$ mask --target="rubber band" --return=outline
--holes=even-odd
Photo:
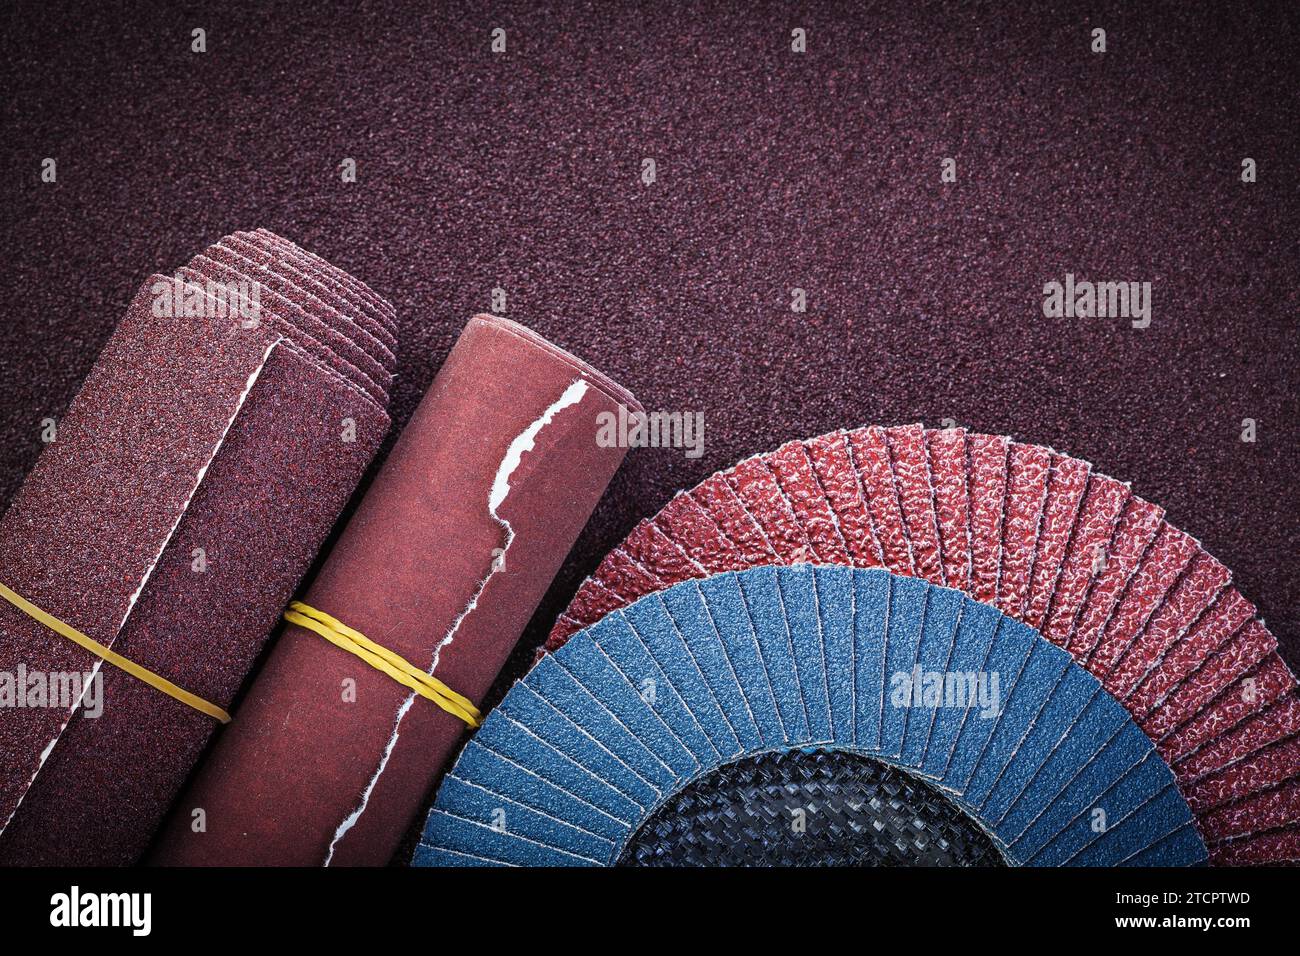
[[[441,681],[407,661],[392,651],[370,640],[363,634],[331,616],[300,601],[293,601],[283,615],[286,621],[311,630],[340,648],[350,653],[459,718],[473,729],[482,724],[482,714],[469,699],[454,691]]]
[[[183,689],[157,674],[120,655],[28,601],[6,586],[0,583],[0,597],[44,626],[75,643],[106,662],[196,710],[225,724],[231,721],[230,715],[223,709]]]

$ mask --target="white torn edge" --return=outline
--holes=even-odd
[[[125,626],[138,600],[160,561],[212,463],[216,458],[247,399],[265,367],[272,351],[283,339],[278,336],[266,348],[259,363],[250,374],[223,430],[207,459],[198,471],[189,493],[182,504],[156,555],[142,577],[139,585],[128,601],[124,615],[113,633],[115,638]],[[38,775],[80,707],[91,684],[102,668],[103,660],[97,657],[92,667],[90,680],[84,681],[81,695],[68,711],[63,722],[40,756],[36,767],[12,811],[0,826],[1,835],[13,819]]]
[[[574,380],[548,408],[522,432],[512,440],[496,471],[487,502],[489,515],[503,530],[502,547],[493,556],[488,572],[482,577],[466,605],[434,650],[428,673],[432,675],[437,668],[442,650],[452,643],[462,623],[477,607],[478,601],[491,579],[505,567],[505,556],[515,537],[513,527],[497,513],[511,490],[510,480],[525,453],[533,449],[538,435],[561,411],[579,403],[590,387],[585,379],[579,378]],[[377,768],[362,794],[358,806],[338,825],[322,865],[329,866],[339,843],[358,821],[367,808],[369,800],[390,759],[399,738],[401,724],[418,695],[410,693],[397,712],[391,735]]]
[[[278,336],[266,348],[259,363],[249,376],[243,389],[236,401],[233,411],[207,460],[198,471],[193,486],[178,512],[175,519],[154,559],[142,578],[138,587],[129,599],[127,609],[118,627],[119,632],[123,627],[166,550],[180,523],[212,464],[215,460],[249,395],[266,366],[272,352],[282,339]]]

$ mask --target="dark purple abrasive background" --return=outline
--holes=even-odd
[[[519,674],[584,575],[643,517],[656,513],[674,492],[747,455],[838,427],[943,420],[1064,450],[1131,484],[1229,567],[1296,665],[1300,663],[1300,525],[1294,504],[1300,436],[1297,240],[1300,236],[1300,5],[1262,4],[697,4],[370,4],[158,12],[143,4],[77,8],[28,2],[5,4],[0,42],[5,269],[0,270],[0,499],[7,502],[38,455],[40,419],[62,413],[142,278],[236,229],[271,228],[357,276],[397,305],[401,334],[393,419],[403,425],[469,316],[491,309],[494,286],[508,293],[505,312],[627,385],[649,409],[705,412],[705,455],[650,448],[631,453],[530,626],[506,677]],[[1118,319],[1044,319],[1042,285],[1069,272],[1085,279],[1151,281],[1154,313],[1147,330]],[[956,158],[958,182],[940,182],[942,158]],[[1258,183],[1239,181],[1243,157],[1257,161]],[[506,29],[507,53],[490,53],[492,28]],[[808,52],[790,52],[792,28],[807,30]],[[1089,52],[1094,27],[1107,30],[1107,53]],[[40,182],[43,158],[57,159],[57,183]],[[193,28],[205,28],[208,53],[190,52]],[[357,182],[342,183],[338,164],[355,158]],[[794,287],[807,290],[807,312],[790,311]],[[1257,421],[1257,442],[1240,441],[1244,418]],[[656,182],[642,183],[643,159],[656,160]]]

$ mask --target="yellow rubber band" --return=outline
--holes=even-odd
[[[0,583],[0,596],[38,622],[112,665],[198,711],[225,724],[231,722],[231,717],[225,710],[183,689],[155,673],[120,655],[28,601],[4,585]]]
[[[454,691],[445,684],[386,648],[370,640],[363,634],[331,616],[302,602],[293,601],[283,615],[286,621],[311,630],[340,648],[350,653],[459,718],[472,728],[476,728],[482,724],[482,714],[469,699]]]

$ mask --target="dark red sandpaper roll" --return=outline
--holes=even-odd
[[[307,603],[343,621],[477,702],[485,694],[626,452],[598,442],[602,413],[640,409],[630,394],[593,369],[514,323],[485,315],[471,320],[304,599]],[[280,639],[231,724],[176,807],[153,858],[160,864],[381,865],[387,862],[439,771],[467,730],[464,722],[310,631],[290,625]],[[204,810],[206,830],[194,833],[193,810]]]
[[[0,582],[116,652],[218,706],[226,709],[389,427],[386,411],[307,349],[294,326],[263,300],[258,318],[223,311],[210,293],[154,275],[142,287],[0,526]],[[218,722],[108,664],[5,603],[0,605],[0,670],[97,673],[102,681],[102,714],[80,706],[6,710],[0,733],[0,863],[106,865],[137,860]],[[166,306],[172,292],[201,305],[198,315],[178,315]]]

